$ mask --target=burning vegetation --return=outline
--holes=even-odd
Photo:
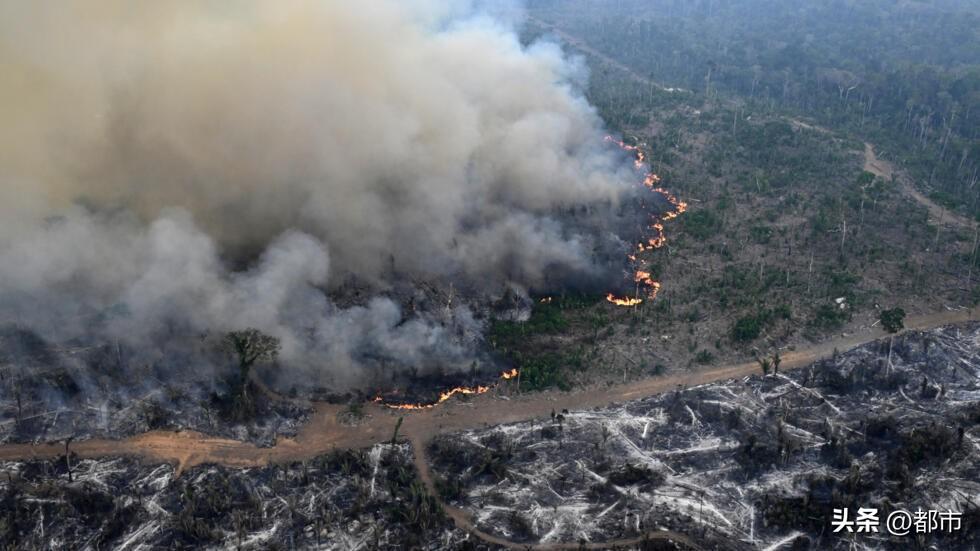
[[[458,395],[476,395],[485,393],[492,389],[493,385],[478,385],[470,387],[459,386],[440,392],[439,396],[437,400],[429,403],[418,403],[414,404],[394,403],[385,400],[384,396],[379,396],[374,399],[375,402],[381,404],[390,409],[403,410],[419,410],[432,408]],[[519,375],[518,369],[514,368],[502,373],[499,378],[502,381],[516,379]]]
[[[486,355],[485,335],[497,318],[492,305],[515,298],[502,317],[526,320],[532,295],[556,295],[570,289],[599,293],[616,275],[623,226],[622,206],[636,198],[631,168],[617,149],[604,141],[605,125],[583,98],[584,69],[551,41],[522,44],[510,26],[488,20],[476,6],[444,10],[383,0],[369,17],[348,5],[306,1],[282,4],[248,2],[232,13],[180,1],[142,14],[106,1],[99,10],[68,6],[66,15],[29,5],[0,7],[0,59],[14,109],[0,133],[0,156],[19,161],[0,164],[0,326],[38,339],[53,350],[115,349],[112,377],[104,377],[91,361],[68,361],[56,382],[30,396],[30,415],[58,416],[77,406],[74,396],[96,390],[112,397],[97,417],[110,420],[132,396],[147,396],[164,386],[179,386],[180,399],[154,400],[161,407],[207,399],[214,393],[251,400],[248,385],[236,385],[254,371],[246,352],[237,369],[200,343],[248,327],[278,343],[273,361],[255,374],[279,395],[332,397],[424,377],[457,380],[474,371],[482,381],[503,367]],[[0,380],[5,419],[22,416],[24,394]],[[468,381],[439,398],[484,392],[489,384]],[[523,92],[486,94],[500,82],[522,82]],[[648,277],[635,282],[652,295],[656,282]],[[479,59],[478,71],[459,71]]]
[[[652,220],[647,228],[652,232],[637,245],[636,252],[628,255],[628,259],[635,270],[633,280],[636,286],[634,296],[619,296],[610,292],[606,297],[607,301],[616,305],[630,307],[638,305],[646,300],[651,301],[655,299],[661,287],[661,283],[652,279],[650,272],[639,268],[644,262],[643,254],[663,247],[667,242],[664,230],[664,222],[675,218],[686,211],[687,205],[658,185],[661,177],[652,172],[646,172],[642,184],[645,190],[661,195],[667,202],[669,206],[664,212],[651,215]],[[623,149],[635,154],[634,167],[639,171],[646,171],[645,155],[640,146],[630,145],[607,136],[605,140],[613,142]]]

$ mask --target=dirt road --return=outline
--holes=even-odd
[[[918,203],[928,209],[929,217],[941,224],[947,224],[969,230],[973,230],[978,226],[975,222],[958,214],[952,212],[936,203],[917,190],[908,177],[896,170],[890,162],[880,159],[876,155],[872,144],[865,142],[864,161],[864,170],[890,181],[894,176],[901,186],[903,192],[911,197]]]
[[[214,437],[191,431],[153,431],[123,440],[91,440],[74,443],[70,449],[83,458],[114,456],[133,456],[152,462],[177,464],[178,472],[200,464],[213,463],[233,467],[249,467],[307,459],[336,449],[363,448],[390,439],[398,417],[404,416],[401,434],[412,442],[415,450],[415,464],[421,478],[432,495],[438,496],[425,456],[425,443],[438,434],[548,417],[552,411],[589,409],[650,396],[671,390],[756,374],[759,369],[756,363],[748,362],[702,371],[647,379],[619,385],[582,389],[567,393],[551,391],[510,398],[481,395],[468,402],[449,402],[433,409],[404,413],[372,404],[366,407],[367,418],[353,427],[337,421],[344,406],[317,403],[311,419],[294,438],[279,439],[273,447],[262,448],[250,443]],[[486,542],[514,549],[601,549],[634,545],[645,539],[670,539],[693,549],[699,547],[683,535],[669,532],[654,532],[638,538],[581,545],[577,543],[519,544],[479,530],[465,511],[442,504],[457,526]],[[885,336],[880,329],[866,328],[859,333],[839,337],[803,350],[786,352],[782,357],[781,368],[785,370],[803,367],[817,360]],[[968,229],[977,227],[973,222],[934,203],[915,189],[907,178],[899,176],[903,191],[928,209],[932,219]],[[65,450],[62,444],[0,444],[0,460],[20,460],[57,456]],[[924,329],[975,319],[980,309],[940,312],[907,319],[908,329]],[[537,21],[573,46],[614,66],[640,82],[666,90],[663,86],[645,77],[550,24]],[[893,165],[876,157],[873,146],[865,142],[864,169],[888,180],[897,173]],[[827,130],[796,121],[797,125],[822,131]]]
[[[306,459],[337,449],[367,447],[390,438],[398,417],[405,416],[400,433],[414,442],[426,442],[435,435],[494,425],[548,417],[551,411],[588,409],[642,398],[678,388],[751,375],[759,372],[756,363],[742,363],[704,371],[678,374],[641,380],[625,384],[576,390],[572,392],[547,391],[508,399],[485,394],[466,402],[448,402],[434,409],[406,413],[398,412],[373,404],[366,407],[367,417],[354,427],[337,421],[345,406],[318,403],[309,422],[303,426],[295,438],[282,438],[272,447],[264,448],[245,442],[208,436],[197,432],[153,431],[123,440],[87,440],[72,444],[71,449],[81,457],[136,456],[151,462],[166,462],[176,464],[180,470],[204,463],[215,463],[235,467],[246,467]],[[831,354],[835,349],[843,351],[884,336],[880,329],[865,328],[862,332],[835,338],[810,348],[785,352],[781,366],[785,369],[799,368]],[[62,444],[8,444],[0,446],[0,460],[21,460],[36,457],[55,457],[65,450]],[[913,329],[921,329],[974,319],[980,309],[942,312],[909,318],[906,325]]]
[[[760,368],[753,362],[732,365],[706,371],[672,375],[601,388],[583,389],[568,393],[545,392],[509,399],[484,394],[465,404],[448,402],[437,408],[404,414],[372,404],[364,421],[356,426],[344,425],[337,420],[344,406],[318,403],[311,418],[294,439],[281,439],[271,448],[261,448],[249,443],[212,437],[196,432],[174,432],[154,431],[124,440],[90,440],[76,443],[70,448],[81,457],[132,456],[151,462],[167,462],[177,465],[177,472],[199,464],[214,463],[232,467],[247,467],[306,459],[337,449],[366,447],[390,439],[398,416],[405,416],[400,433],[412,442],[415,455],[414,462],[420,477],[430,494],[440,499],[425,455],[426,443],[437,434],[546,417],[553,411],[588,409],[641,398],[676,389],[756,374]],[[604,542],[591,542],[582,547],[578,542],[534,544],[513,542],[483,531],[476,527],[466,511],[448,505],[439,501],[457,527],[485,542],[513,549],[552,551],[568,549],[608,549],[633,546],[647,539],[670,540],[688,549],[699,549],[698,544],[682,534],[666,531],[654,531],[635,538]],[[885,336],[880,329],[866,328],[856,334],[842,336],[809,348],[785,353],[781,364],[783,370],[799,368],[839,351],[843,351]],[[22,460],[37,457],[56,457],[65,449],[59,444],[9,444],[0,446],[0,460]],[[970,310],[948,311],[908,318],[908,329],[924,329],[976,319],[980,308]]]
[[[632,79],[642,84],[656,88],[662,91],[671,92],[683,91],[680,89],[667,87],[647,77],[642,76],[633,69],[609,56],[593,48],[577,37],[566,32],[553,24],[531,16],[527,16],[527,19],[535,23],[549,32],[562,39],[563,41],[581,52],[594,57],[624,73]]]
[[[946,224],[974,231],[978,226],[974,221],[952,212],[931,200],[916,189],[910,179],[895,168],[890,162],[880,159],[876,155],[872,144],[865,142],[864,161],[864,170],[890,181],[894,175],[901,186],[902,191],[918,203],[927,208],[931,218],[941,224]],[[666,91],[676,91],[676,89],[666,87],[662,84],[640,74],[630,67],[601,52],[590,46],[586,42],[551,23],[529,16],[529,19],[560,38],[572,47],[613,67],[639,82]],[[786,120],[795,127],[826,133],[832,133],[832,131],[824,127],[805,122],[788,116]]]

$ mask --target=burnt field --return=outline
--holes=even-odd
[[[907,549],[911,545],[944,549],[973,549],[980,524],[980,385],[979,324],[908,333],[872,343],[799,370],[684,389],[611,408],[577,412],[555,412],[553,418],[438,437],[427,447],[443,498],[473,514],[476,525],[488,532],[522,542],[610,541],[664,528],[689,535],[715,549],[766,549],[779,543],[793,549],[850,549],[852,542],[829,533],[833,508],[877,507],[884,518],[891,509],[947,509],[964,512],[961,532],[889,540],[886,534],[855,541],[870,548]]]
[[[1,465],[6,475],[0,483],[0,545],[5,549],[43,549],[66,548],[89,549],[237,549],[254,550],[312,548],[326,550],[379,549],[487,549],[473,543],[465,532],[457,531],[419,481],[412,465],[410,446],[386,444],[366,450],[337,452],[308,461],[254,469],[232,469],[216,466],[202,466],[178,474],[169,465],[149,465],[128,459],[36,461]]]
[[[253,392],[246,411],[233,401],[234,372],[232,367],[200,369],[199,358],[187,353],[141,362],[133,361],[131,350],[120,345],[52,344],[28,330],[14,326],[0,328],[0,442],[51,442],[69,439],[108,438],[119,439],[157,429],[172,430],[190,429],[214,435],[254,442],[260,445],[272,445],[276,437],[293,435],[310,414],[310,408],[301,401],[282,399],[261,391]],[[192,349],[213,358],[220,355],[212,337],[175,338],[175,348]],[[212,365],[222,366],[222,361],[216,359]]]
[[[298,462],[286,452],[280,464],[249,468],[204,464],[183,470],[133,459],[82,459],[74,455],[2,463],[0,543],[12,549],[29,549],[49,543],[71,542],[84,548],[401,549],[485,549],[487,539],[517,546],[564,543],[667,549],[694,545],[703,549],[847,549],[855,542],[869,549],[973,549],[976,544],[980,466],[977,461],[980,418],[980,323],[900,334],[786,373],[752,376],[671,391],[658,396],[589,411],[556,411],[532,421],[440,435],[425,444],[425,457],[411,457],[421,449],[408,444],[380,444],[361,450],[338,450]],[[949,509],[963,513],[961,531],[924,538],[838,539],[830,530],[831,510],[874,506],[884,514],[894,509]],[[237,460],[230,450],[220,461]]]

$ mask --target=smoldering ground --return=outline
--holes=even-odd
[[[391,372],[469,369],[478,362],[485,305],[508,290],[545,292],[567,286],[599,288],[619,276],[623,201],[633,192],[636,175],[624,155],[602,140],[602,123],[580,92],[587,77],[581,64],[550,43],[521,44],[511,24],[469,4],[416,2],[172,2],[148,5],[106,0],[52,4],[0,2],[0,164],[0,301],[4,322],[32,332],[51,346],[106,342],[126,351],[124,365],[151,365],[196,381],[219,381],[215,360],[178,343],[248,326],[281,338],[280,387],[349,389]],[[416,282],[454,289],[448,299],[432,300]],[[344,293],[351,286],[364,291],[354,301]],[[71,377],[99,377],[81,367]]]

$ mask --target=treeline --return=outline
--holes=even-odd
[[[612,2],[593,0],[532,0],[531,14],[555,23],[587,41],[589,45],[633,68],[636,72],[668,86],[681,87],[708,96],[733,96],[760,106],[814,118],[822,124],[853,132],[872,141],[904,162],[919,182],[934,192],[934,197],[975,217],[978,213],[976,184],[980,167],[980,24],[980,2],[973,0],[944,0],[927,3],[858,2],[851,0],[623,0]]]

